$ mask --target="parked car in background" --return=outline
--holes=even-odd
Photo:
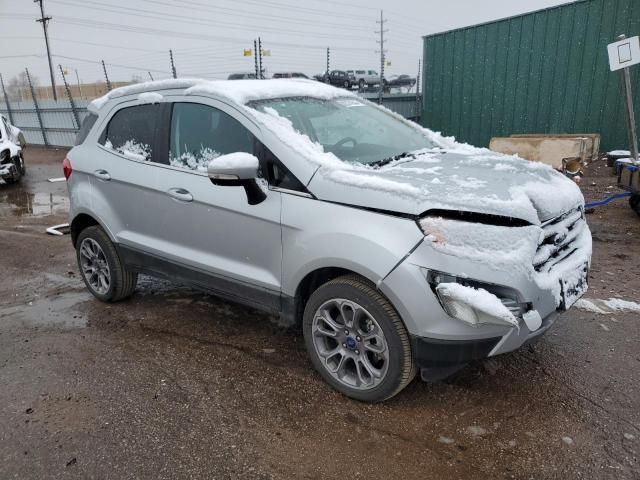
[[[139,272],[169,278],[279,316],[283,323],[301,326],[310,360],[325,380],[340,392],[362,401],[382,401],[400,392],[419,372],[424,380],[443,378],[472,361],[512,351],[546,332],[560,313],[568,309],[586,291],[592,241],[584,213],[584,198],[575,183],[550,167],[454,142],[346,91],[309,81],[215,82],[176,79],[118,88],[90,104],[78,145],[69,152],[63,164],[69,192],[71,237],[81,275],[89,291],[101,301],[114,302],[133,295]]]
[[[26,174],[26,168],[23,155],[23,150],[26,146],[26,142],[23,134],[20,129],[10,124],[8,120],[4,116],[0,116],[0,177],[6,183],[11,184],[19,182],[22,176]]]
[[[342,70],[333,70],[327,73],[316,75],[314,78],[325,83],[340,87],[351,89],[354,84],[355,86],[355,79],[353,76]]]
[[[274,73],[272,77],[273,79],[292,78],[299,78],[308,79],[309,77],[303,73],[297,72],[277,72],[279,73]]]
[[[408,75],[403,74],[401,75],[396,75],[392,76],[388,79],[384,78],[385,87],[389,88],[400,87],[413,87],[416,83],[416,78],[412,77]]]
[[[228,80],[232,80],[251,79],[256,79],[256,77],[255,73],[252,73],[248,72],[250,73],[233,73],[228,76]]]
[[[375,85],[380,83],[380,78],[378,73],[374,70],[363,70],[346,70],[346,72],[354,77],[355,82],[361,89],[369,85]]]

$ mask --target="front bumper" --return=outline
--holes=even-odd
[[[417,366],[420,371],[427,369],[440,369],[463,365],[475,360],[480,360],[500,354],[513,351],[528,343],[532,342],[549,330],[559,315],[555,313],[543,319],[542,327],[532,332],[525,327],[519,330],[513,329],[506,336],[480,339],[462,340],[442,340],[415,336],[411,336],[412,349]]]
[[[4,164],[0,165],[0,177],[11,177],[11,178],[15,177],[16,173],[17,173],[15,164],[13,163],[6,163],[8,164]]]

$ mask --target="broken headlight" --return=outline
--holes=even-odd
[[[452,317],[471,325],[488,324],[496,324],[517,327],[525,312],[531,307],[526,303],[519,302],[517,292],[510,288],[499,285],[491,284],[436,271],[430,270],[426,272],[427,280],[438,299],[443,309]]]

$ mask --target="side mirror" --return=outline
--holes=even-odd
[[[230,154],[222,155],[210,161],[207,168],[209,178],[215,183],[221,185],[226,181],[239,181],[256,179],[259,166],[259,161],[254,155],[243,152],[236,152]]]
[[[208,176],[213,184],[220,186],[239,186],[243,187],[247,195],[247,200],[250,205],[255,205],[260,203],[266,199],[266,194],[260,187],[257,182],[257,177],[259,165],[259,160],[254,155],[243,152],[237,152],[220,156],[210,161],[207,167]]]

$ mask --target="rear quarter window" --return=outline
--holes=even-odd
[[[135,160],[151,161],[155,132],[160,113],[160,104],[147,104],[123,108],[113,115],[102,134],[99,142],[109,149]]]
[[[83,143],[86,139],[91,129],[95,123],[98,117],[97,114],[89,113],[84,119],[80,128],[76,136],[75,145],[79,145]]]

